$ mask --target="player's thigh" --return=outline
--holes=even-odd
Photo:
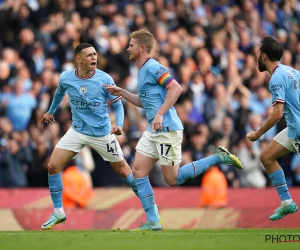
[[[89,136],[86,142],[86,144],[93,148],[104,160],[110,162],[110,163],[119,162],[123,160],[124,159],[122,150],[114,134],[110,134],[105,136],[99,137],[95,137]]]
[[[139,178],[147,176],[152,168],[159,158],[159,154],[158,154],[156,146],[155,141],[151,140],[151,133],[147,131],[145,131],[140,139],[137,144],[135,158],[133,168],[133,173],[135,178]]]
[[[152,158],[154,157],[144,154],[144,153],[137,150],[135,154],[135,158],[132,171],[133,171],[134,178],[140,178],[148,176],[148,175],[150,171],[153,167],[156,162],[157,162],[157,158]]]
[[[77,153],[81,151],[84,146],[85,146],[83,138],[80,136],[83,134],[78,133],[78,132],[71,128],[70,128],[64,136],[60,139],[56,145],[50,158],[50,163],[49,161],[48,167],[49,173],[54,173],[58,171],[59,172]]]
[[[180,163],[182,159],[182,154],[181,145],[183,137],[183,131],[181,130],[176,130],[174,131],[166,132],[157,134],[155,140],[156,148],[159,155],[159,159],[161,166],[174,166],[180,164]]]
[[[153,134],[148,131],[145,131],[142,136],[139,140],[135,148],[137,152],[150,158],[156,159],[155,163],[159,158],[159,156],[156,145],[156,142],[152,137]],[[143,156],[139,156],[140,159]]]
[[[261,154],[261,160],[263,163],[270,164],[280,158],[290,153],[291,152],[295,151],[294,146],[291,140],[288,138],[287,133],[287,128],[283,130],[273,138],[266,148],[264,148]]]
[[[48,170],[50,174],[54,174],[59,173],[62,169],[77,153],[72,151],[60,148],[54,148],[54,149],[50,158],[50,160],[48,164]]]
[[[81,151],[84,147],[86,144],[85,145],[86,136],[76,131],[72,128],[70,128],[67,132],[58,142],[55,147],[55,148],[59,148],[65,150],[71,151],[77,153]]]

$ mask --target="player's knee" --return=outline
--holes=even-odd
[[[267,156],[263,151],[260,156],[260,160],[264,166],[269,164],[268,163],[269,160]]]
[[[177,182],[176,179],[165,179],[165,181],[170,187],[174,187],[177,186]]]
[[[134,178],[140,178],[145,175],[143,171],[141,171],[141,169],[134,166],[133,165],[132,171]]]
[[[48,172],[50,174],[56,174],[60,172],[60,170],[57,166],[57,165],[50,161],[47,166]]]

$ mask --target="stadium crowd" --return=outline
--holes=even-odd
[[[52,150],[62,135],[67,131],[71,124],[71,115],[67,95],[55,115],[56,123],[40,126],[40,117],[48,110],[59,79],[60,72],[77,67],[74,63],[74,48],[81,42],[91,43],[98,51],[98,68],[110,74],[118,85],[132,92],[136,91],[138,69],[128,59],[127,49],[130,32],[144,28],[151,31],[157,40],[152,56],[167,68],[184,90],[175,106],[185,128],[184,133],[182,165],[204,157],[212,153],[217,145],[224,145],[240,158],[245,170],[239,171],[224,165],[218,167],[225,174],[229,187],[250,187],[261,188],[272,185],[259,160],[260,151],[274,136],[286,126],[283,119],[254,144],[245,138],[247,132],[259,128],[272,109],[271,96],[268,90],[268,75],[257,70],[256,53],[260,40],[265,36],[271,36],[279,40],[284,46],[284,54],[281,62],[300,70],[300,0],[154,0],[150,1],[134,0],[0,0],[0,187],[48,187],[47,174],[47,164]],[[90,177],[94,186],[121,186],[126,184],[94,150],[86,147],[75,159],[76,164],[84,173]],[[124,133],[118,139],[129,166],[133,163],[135,145],[148,125],[142,110],[123,100],[125,112]],[[279,161],[284,171],[289,186],[300,186],[300,157],[297,153],[286,156]],[[150,177],[153,186],[165,186],[158,164],[153,170]],[[202,175],[184,184],[187,186],[199,186]],[[115,120],[112,108],[109,113],[113,124]]]

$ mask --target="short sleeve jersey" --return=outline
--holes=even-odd
[[[295,141],[300,141],[300,72],[288,66],[281,64],[274,68],[272,77],[271,77],[269,85],[269,89],[272,94],[272,105],[275,105],[277,103],[284,103],[284,116],[287,124],[288,130],[288,137]]]
[[[146,116],[149,123],[147,130],[151,132],[152,126],[152,122],[157,112],[164,102],[167,94],[166,86],[174,79],[169,73],[166,68],[159,64],[156,60],[149,58],[140,68],[138,74],[138,94],[142,104],[145,111]],[[172,106],[165,114],[163,118],[162,132],[177,130],[183,130],[183,126],[177,114],[176,109]]]
[[[61,73],[57,91],[61,94],[68,93],[68,100],[71,108],[72,116],[72,126],[76,131],[91,136],[104,136],[110,133],[111,129],[111,123],[107,109],[107,98],[113,103],[116,102],[120,102],[121,96],[119,97],[111,95],[101,84],[115,85],[113,79],[106,73],[100,70],[96,69],[93,75],[92,75],[87,78],[80,78],[76,69]]]

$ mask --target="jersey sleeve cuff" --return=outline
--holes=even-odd
[[[113,103],[121,99],[122,97],[123,96],[119,96],[114,99],[110,101]]]
[[[285,102],[285,100],[280,99],[276,99],[272,104],[273,107],[275,104],[280,103],[284,104]]]

